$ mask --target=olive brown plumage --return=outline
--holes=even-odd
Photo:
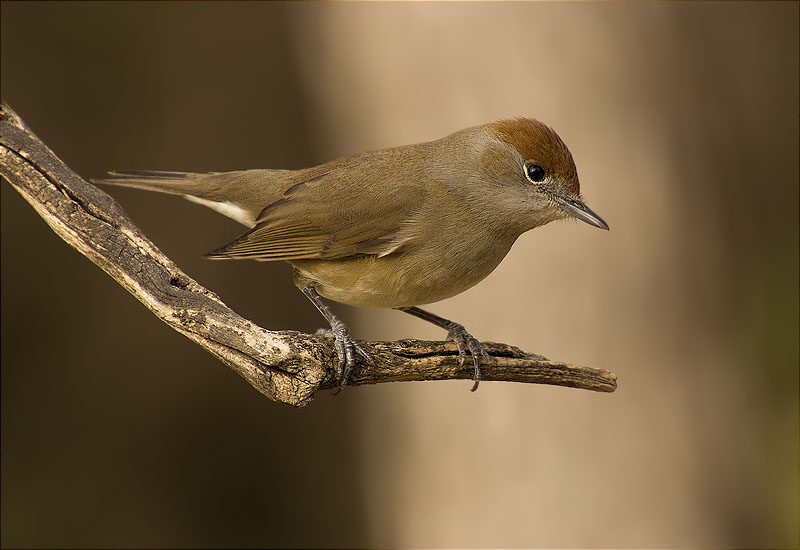
[[[462,364],[468,348],[473,357],[475,389],[480,378],[480,360],[487,357],[482,345],[462,326],[415,307],[451,297],[477,284],[499,264],[521,233],[569,215],[605,230],[609,227],[582,202],[576,168],[568,148],[551,128],[533,119],[518,118],[466,129],[436,141],[364,153],[301,170],[250,170],[203,174],[151,171],[113,172],[99,183],[133,187],[180,195],[212,208],[250,227],[241,237],[207,255],[211,259],[283,260],[293,265],[295,285],[308,296],[331,325],[339,355],[338,382],[343,388],[355,363],[355,352],[371,360],[369,353],[351,338],[345,326],[331,311],[321,297],[352,305],[400,309],[446,329],[458,345]]]

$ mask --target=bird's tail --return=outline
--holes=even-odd
[[[89,179],[92,183],[97,184],[123,186],[171,194],[198,196],[202,197],[203,191],[200,181],[205,174],[197,174],[184,172],[135,170],[131,171],[112,171],[108,173],[111,178]]]
[[[257,216],[265,206],[278,199],[286,186],[285,181],[290,172],[283,170],[253,170],[229,172],[195,173],[164,171],[115,171],[109,172],[110,178],[90,179],[92,183],[106,185],[129,187],[176,195],[181,195],[188,199],[213,209],[245,225],[252,226]]]

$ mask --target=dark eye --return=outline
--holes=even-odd
[[[536,183],[543,181],[545,177],[545,171],[540,165],[536,164],[526,164],[526,174],[529,180]]]

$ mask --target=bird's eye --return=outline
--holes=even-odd
[[[525,165],[525,170],[527,177],[530,181],[535,183],[542,182],[545,178],[545,171],[540,165],[531,163]]]

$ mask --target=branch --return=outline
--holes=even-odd
[[[0,172],[63,240],[100,267],[165,323],[198,344],[231,368],[269,399],[301,407],[312,400],[316,391],[333,387],[337,356],[332,338],[290,331],[269,331],[240,316],[229,308],[213,293],[184,273],[137,229],[114,199],[73,172],[31,132],[13,110],[3,104],[0,108]],[[375,366],[360,362],[349,384],[358,385],[398,381],[470,379],[472,375],[471,361],[460,367],[455,343],[405,340],[396,342],[368,342],[375,359]],[[493,361],[482,368],[482,379],[559,385],[612,393],[616,387],[616,375],[603,370],[549,361],[545,358],[504,344],[485,343]]]

